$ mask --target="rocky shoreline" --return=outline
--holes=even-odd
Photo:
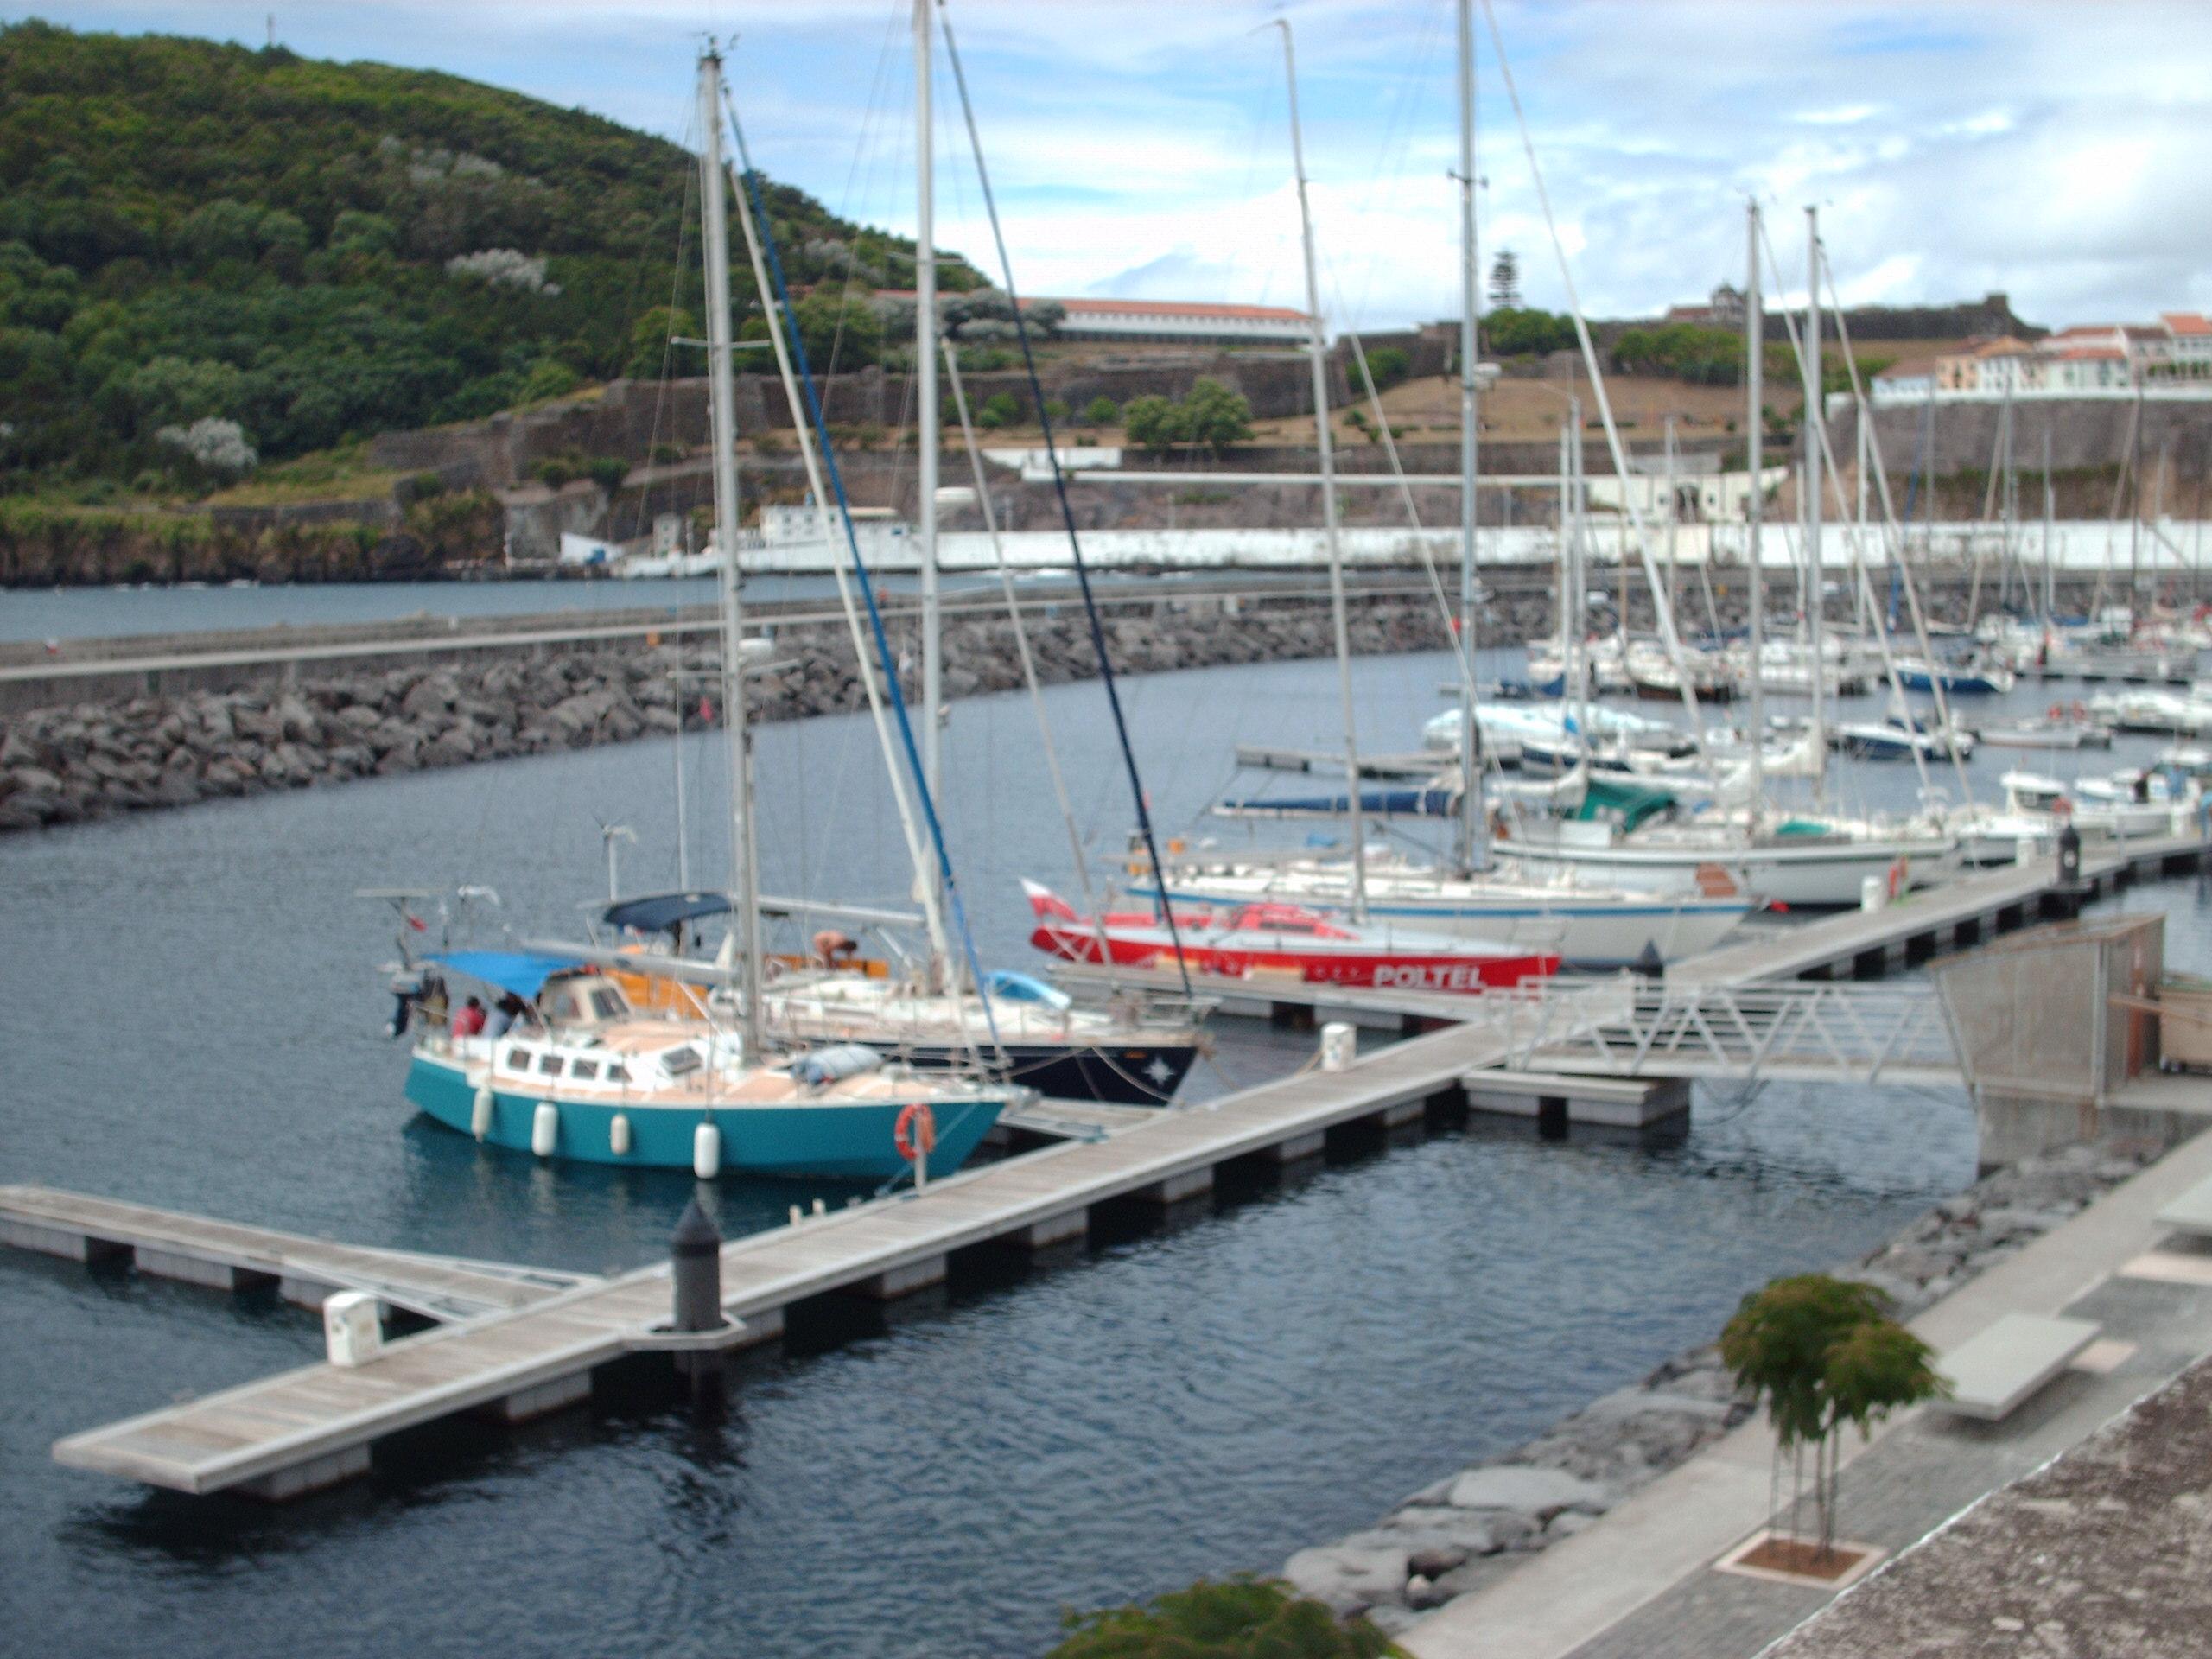
[[[372,672],[334,672],[289,684],[36,709],[0,720],[0,831],[26,830],[219,798],[616,742],[677,730],[680,696],[687,728],[698,725],[699,683],[679,693],[676,674],[719,671],[717,647],[664,645],[622,653],[584,646],[539,655],[509,654]],[[1329,607],[1320,601],[1275,601],[1226,613],[1217,602],[1192,601],[1174,610],[1107,617],[1103,626],[1117,674],[1318,658],[1334,650]],[[775,632],[777,666],[748,678],[753,717],[776,721],[865,708],[849,633],[842,626],[803,625]],[[1021,676],[1010,621],[958,620],[945,629],[945,694],[955,698],[1017,688]],[[1375,654],[1442,649],[1446,639],[1433,604],[1376,600],[1359,606],[1350,629],[1354,651]],[[1095,677],[1097,660],[1081,612],[1066,610],[1027,622],[1040,679],[1054,684]],[[893,635],[908,664],[918,659],[918,642]],[[707,698],[709,719],[720,718],[718,681]]]
[[[1408,1497],[1375,1527],[1292,1555],[1279,1574],[1300,1593],[1324,1602],[1341,1616],[1363,1614],[1389,1635],[1402,1632],[1434,1609],[1490,1586],[1532,1554],[1575,1532],[1749,1418],[1753,1408],[1737,1398],[1715,1341],[1673,1357],[1638,1382],[1603,1396],[1522,1447],[1437,1481]],[[1893,1298],[1899,1317],[1908,1318],[1959,1288],[1986,1268],[2070,1219],[2093,1200],[2156,1160],[2159,1148],[2107,1143],[2072,1147],[2002,1169],[1930,1210],[1881,1247],[1836,1272],[1875,1285]]]
[[[720,652],[710,645],[615,652],[582,643],[527,656],[510,653],[374,671],[337,671],[241,690],[52,705],[0,716],[0,832],[65,824],[131,811],[634,739],[677,729],[676,672],[715,671]],[[1334,651],[1330,608],[1319,589],[1311,597],[1275,596],[1232,608],[1218,597],[1107,603],[1104,626],[1117,674],[1322,658]],[[809,623],[775,630],[778,658],[791,665],[750,680],[755,718],[777,721],[859,710],[866,705],[846,627]],[[961,619],[945,628],[944,684],[949,698],[1012,690],[1021,682],[1010,621]],[[1424,599],[1362,598],[1352,607],[1351,645],[1360,655],[1442,650],[1448,639],[1434,604]],[[1051,684],[1096,677],[1096,661],[1081,613],[1065,606],[1027,620],[1041,679]],[[1480,638],[1486,647],[1548,636],[1554,626],[1550,591],[1499,592],[1486,607]],[[893,627],[912,699],[919,641],[910,624]],[[1964,611],[1965,594],[1954,584],[1929,595],[1930,613],[1948,620]],[[1719,612],[1724,626],[1742,621],[1742,594],[1723,593]],[[1630,626],[1649,624],[1649,595],[1630,595]]]

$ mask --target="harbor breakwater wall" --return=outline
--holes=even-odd
[[[1446,1477],[1411,1495],[1373,1527],[1293,1555],[1279,1573],[1299,1593],[1322,1601],[1343,1618],[1362,1614],[1389,1635],[1401,1634],[1433,1610],[1493,1585],[1532,1554],[1578,1531],[1746,1421],[1754,1408],[1738,1397],[1715,1341],[1673,1357],[1637,1382],[1605,1395],[1521,1447]],[[1898,1319],[1910,1318],[2078,1213],[2092,1201],[2157,1160],[2164,1147],[2112,1142],[2074,1146],[2006,1166],[1936,1206],[1877,1249],[1834,1272],[1871,1284],[1891,1297]]]
[[[392,657],[423,650],[423,659],[321,669],[270,660],[222,669],[225,686],[162,695],[112,695],[8,708],[0,716],[0,831],[32,829],[197,801],[625,741],[678,729],[677,670],[696,673],[719,666],[714,645],[594,639],[437,658],[418,639],[396,640]],[[1328,604],[1319,593],[1253,599],[1213,596],[1106,604],[1107,641],[1117,672],[1138,673],[1325,657],[1334,650]],[[810,622],[778,626],[779,656],[792,664],[753,681],[755,717],[772,721],[861,710],[866,702],[844,625]],[[1021,682],[1010,622],[964,618],[947,625],[944,685],[950,697],[1011,690]],[[1355,652],[1376,654],[1441,650],[1448,639],[1433,601],[1414,595],[1355,599],[1350,637]],[[1057,684],[1096,677],[1096,661],[1079,610],[1061,605],[1027,619],[1041,679]],[[1551,584],[1534,571],[1529,585],[1492,594],[1478,638],[1487,647],[1548,637],[1555,628]],[[1967,582],[1931,583],[1930,619],[1954,624],[1965,617]],[[1740,627],[1746,614],[1739,572],[1717,581],[1720,624]],[[918,634],[912,618],[893,619],[893,646],[908,664],[919,660]],[[1685,582],[1681,620],[1686,632],[1706,626],[1701,601]],[[1649,594],[1630,590],[1630,626],[1650,626]],[[2061,604],[2087,602],[2091,582],[2061,583]],[[1847,622],[1850,605],[1831,594],[1830,618]]]
[[[31,829],[199,801],[620,741],[679,729],[679,699],[692,725],[702,696],[696,682],[680,690],[674,674],[719,669],[718,645],[670,643],[617,650],[581,640],[572,645],[382,668],[313,670],[240,687],[35,708],[0,718],[0,831]],[[1103,618],[1109,651],[1117,672],[1134,673],[1323,657],[1334,650],[1330,607],[1320,597],[1249,602],[1200,597]],[[776,629],[776,666],[747,679],[753,717],[772,721],[863,709],[867,700],[845,624],[810,622]],[[995,618],[953,620],[945,628],[944,689],[951,698],[1013,689],[1021,683],[1012,623]],[[1355,652],[1382,653],[1441,649],[1447,637],[1433,605],[1416,599],[1370,599],[1357,607],[1350,632]],[[1027,622],[1041,680],[1057,684],[1095,677],[1098,664],[1082,611],[1062,607]],[[1536,628],[1543,604],[1532,597],[1507,606],[1500,626]],[[893,647],[907,664],[919,662],[918,631],[909,619],[893,624]],[[719,682],[706,696],[710,719],[720,719]]]

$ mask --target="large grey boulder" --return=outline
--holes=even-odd
[[[1300,1594],[1324,1603],[1340,1616],[1348,1616],[1397,1598],[1409,1577],[1408,1553],[1402,1548],[1342,1544],[1300,1551],[1287,1562],[1281,1575]]]
[[[1465,1510],[1498,1510],[1517,1511],[1545,1522],[1563,1509],[1581,1509],[1595,1514],[1611,1506],[1614,1495],[1603,1486],[1559,1470],[1515,1465],[1500,1465],[1469,1471],[1453,1482],[1449,1497],[1451,1507]]]

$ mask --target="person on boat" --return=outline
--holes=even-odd
[[[516,1020],[524,1009],[524,1005],[519,997],[509,992],[499,999],[485,1023],[485,1034],[495,1039],[505,1036],[512,1028]]]
[[[471,1038],[483,1034],[486,1026],[486,1014],[480,997],[470,995],[461,1007],[454,1012],[451,1027],[451,1034],[454,1039]]]
[[[836,930],[824,929],[814,934],[811,941],[816,957],[822,966],[834,970],[856,957],[859,948],[857,941]]]

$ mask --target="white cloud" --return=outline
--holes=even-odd
[[[2023,315],[2048,323],[2212,304],[2212,181],[2198,137],[2212,115],[2212,8],[2120,0],[2090,8],[1981,0],[1776,6],[1737,0],[1498,0],[1500,22],[1585,302],[1597,315],[1643,314],[1742,276],[1742,198],[1767,199],[1787,261],[1801,258],[1800,207],[1818,201],[1840,284],[1853,297],[1945,301],[2006,289]],[[1308,155],[1325,260],[1351,315],[1373,325],[1448,315],[1456,303],[1452,6],[1436,0],[950,0],[1024,288],[1301,302],[1279,46],[1258,27],[1280,12],[1296,27]],[[303,53],[429,64],[682,137],[688,115],[690,55],[702,28],[737,36],[731,68],[760,163],[857,218],[912,227],[911,96],[903,0],[337,0],[278,13],[279,34]],[[1562,293],[1486,35],[1481,39],[1484,247],[1516,246],[1531,301],[1557,305]],[[85,27],[160,28],[259,41],[267,0],[57,0],[45,15]],[[982,259],[990,252],[945,86],[939,240]]]

